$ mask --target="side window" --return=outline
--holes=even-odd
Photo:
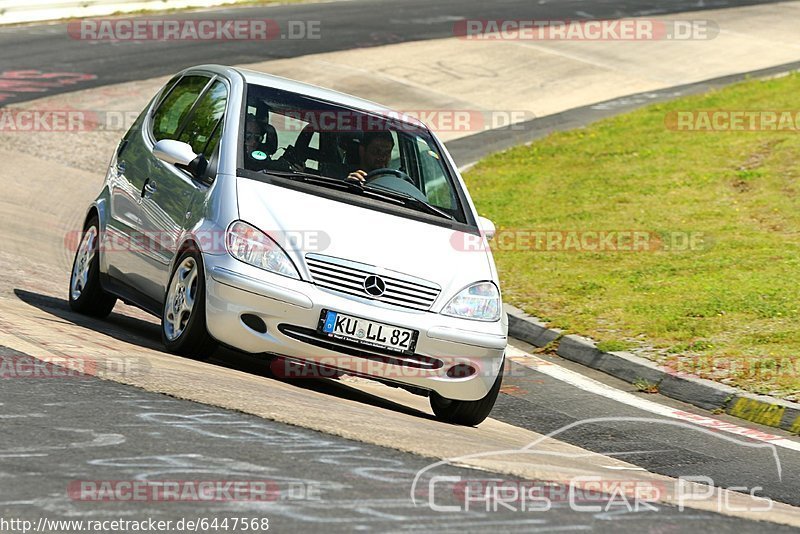
[[[431,149],[424,139],[418,137],[417,142],[418,159],[421,172],[424,179],[424,191],[429,200],[433,205],[447,209],[453,209],[455,202],[449,181],[447,178],[438,153]]]
[[[163,101],[153,116],[153,135],[156,141],[164,139],[174,139],[180,126],[197,98],[210,79],[204,76],[187,76],[180,81]]]
[[[196,154],[204,152],[217,124],[224,115],[228,94],[225,84],[217,80],[206,93],[200,99],[178,140],[190,144]]]
[[[182,77],[180,74],[173,77],[167,84],[163,86],[162,90],[157,95],[156,108],[160,107],[160,106],[163,101],[169,94],[172,88]]]

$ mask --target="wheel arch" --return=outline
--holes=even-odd
[[[101,208],[103,213],[106,211],[102,208],[98,202],[93,202],[86,211],[81,228],[82,231],[86,229],[89,222],[93,217],[97,217],[98,221],[98,224],[102,226]]]
[[[179,246],[177,247],[176,252],[170,263],[169,269],[170,277],[176,266],[176,263],[181,256],[187,251],[192,251],[197,252],[200,260],[202,262],[203,272],[205,272],[205,263],[203,255],[203,251],[199,241],[192,234],[187,234],[182,240]]]
[[[108,267],[106,263],[105,255],[103,252],[103,246],[99,246],[103,243],[103,235],[106,230],[105,220],[106,208],[105,203],[101,198],[92,203],[86,211],[80,231],[80,236],[86,230],[90,221],[96,217],[98,222],[98,249],[97,253],[99,258],[99,267],[101,276],[108,272]],[[103,285],[101,280],[101,286]]]

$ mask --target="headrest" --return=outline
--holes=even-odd
[[[274,126],[268,124],[265,128],[265,140],[263,144],[263,150],[268,156],[272,156],[276,152],[278,148],[278,138],[277,131]]]

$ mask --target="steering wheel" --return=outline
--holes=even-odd
[[[380,168],[369,172],[365,178],[365,184],[367,184],[374,180],[380,176],[387,175],[392,175],[407,182],[412,185],[415,185],[413,181],[409,175],[402,171],[397,169],[385,168]]]

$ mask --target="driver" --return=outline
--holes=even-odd
[[[363,136],[362,141],[358,148],[359,158],[359,168],[349,174],[345,179],[348,180],[363,183],[369,172],[379,169],[388,167],[391,160],[391,156],[394,146],[394,140],[392,134],[388,131],[377,131],[373,132],[366,132]]]

